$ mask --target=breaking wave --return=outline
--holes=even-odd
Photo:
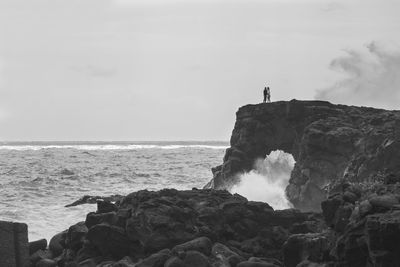
[[[253,170],[249,172],[240,175],[240,182],[231,188],[231,193],[237,193],[245,197],[249,200],[266,202],[275,209],[282,209],[291,208],[292,206],[288,199],[286,198],[285,189],[289,182],[291,172],[293,169],[295,162],[292,155],[279,150],[271,152],[265,159],[257,159],[254,164]]]
[[[0,150],[14,150],[21,151],[32,150],[55,149],[72,149],[88,151],[99,150],[129,150],[152,149],[164,149],[168,150],[181,149],[189,148],[187,149],[224,149],[228,148],[228,145],[204,145],[200,144],[186,145],[157,145],[147,144],[117,145],[110,144],[102,145],[89,145],[84,145],[0,145]]]

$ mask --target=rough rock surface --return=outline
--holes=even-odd
[[[324,226],[322,215],[312,213],[302,213],[294,209],[275,211],[266,203],[249,201],[240,195],[233,195],[224,190],[198,189],[180,191],[173,189],[165,189],[160,191],[140,191],[129,194],[115,205],[107,205],[102,201],[98,203],[98,210],[87,215],[86,221],[75,224],[66,231],[55,236],[51,242],[51,256],[42,251],[32,262],[38,262],[44,259],[51,259],[61,266],[168,266],[282,266],[281,261],[283,259],[282,246],[291,234],[298,233],[299,229],[309,233],[319,230]],[[315,227],[302,227],[305,225],[312,225]]]
[[[286,189],[287,196],[297,209],[308,211],[320,211],[320,204],[327,196],[331,187],[335,184],[344,180],[355,182],[369,181],[379,179],[395,179],[400,176],[400,111],[391,111],[362,107],[336,105],[323,101],[301,101],[293,100],[244,106],[238,109],[236,122],[230,141],[231,147],[227,149],[222,165],[217,167],[213,168],[214,177],[206,187],[220,189],[228,189],[234,184],[238,182],[238,174],[252,170],[255,159],[264,158],[272,151],[279,150],[292,154],[296,162],[291,175],[290,183]]]

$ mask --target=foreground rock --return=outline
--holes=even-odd
[[[400,178],[400,111],[390,111],[372,108],[337,105],[322,101],[299,101],[293,100],[288,102],[278,102],[245,106],[238,109],[236,123],[230,141],[231,147],[227,149],[223,164],[213,169],[214,177],[207,187],[219,189],[229,188],[238,181],[237,174],[252,170],[255,159],[264,157],[274,150],[282,150],[293,155],[296,162],[291,175],[290,183],[286,190],[287,195],[296,208],[307,211],[319,211],[321,201],[325,200],[331,187],[345,180],[352,182],[370,181],[376,179],[388,180]]]
[[[233,195],[226,191],[214,190],[194,190],[180,191],[168,188],[157,192],[147,191],[139,191],[128,195],[115,205],[110,203],[99,202],[97,212],[88,213],[86,221],[72,226],[66,231],[55,236],[50,242],[50,252],[53,256],[36,258],[36,263],[46,258],[56,262],[60,266],[188,266],[282,266],[282,246],[291,234],[316,232],[323,227],[321,215],[311,213],[302,213],[296,210],[275,211],[266,203],[248,201],[240,195]]]
[[[322,204],[324,218],[329,228],[319,233],[298,234],[290,236],[283,246],[284,262],[285,266],[334,266],[343,267],[347,266],[356,267],[372,266],[383,267],[393,267],[400,266],[400,249],[399,245],[400,235],[400,183],[386,184],[377,182],[372,184],[362,183],[343,183],[338,191],[328,197]]]

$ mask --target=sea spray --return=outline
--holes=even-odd
[[[275,209],[284,209],[293,207],[286,197],[285,189],[289,182],[291,172],[294,166],[295,161],[291,155],[282,151],[279,150],[271,152],[265,159],[258,159],[254,162],[254,166],[252,171],[240,175],[240,183],[232,187],[231,192],[240,194],[252,201],[259,201],[266,202],[271,205]]]

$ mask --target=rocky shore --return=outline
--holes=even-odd
[[[179,191],[172,189],[166,189],[159,191],[139,191],[130,194],[116,204],[106,201],[98,201],[97,211],[87,215],[85,222],[80,222],[52,238],[47,250],[39,250],[31,253],[31,261],[34,266],[67,266],[207,266],[294,266],[285,264],[293,256],[289,251],[285,258],[282,248],[292,234],[316,233],[325,228],[321,214],[311,213],[303,213],[294,209],[275,211],[266,203],[249,201],[240,195],[233,195],[224,190],[198,189]]]
[[[97,211],[87,214],[86,220],[76,224],[51,239],[48,248],[44,242],[40,248],[35,242],[37,250],[31,249],[30,263],[34,266],[70,266],[135,267],[210,266],[266,267],[297,266],[321,267],[336,266],[371,266],[394,267],[400,265],[400,248],[398,244],[400,237],[400,183],[393,179],[385,182],[371,184],[367,186],[345,183],[326,200],[322,202],[322,213],[304,212],[293,209],[275,211],[266,203],[249,201],[240,195],[233,195],[224,190],[198,189],[183,191],[168,189],[155,192],[151,191],[140,191],[132,193],[116,204],[106,201],[97,202]]]
[[[48,244],[44,239],[30,243],[30,266],[45,267],[53,266],[70,267],[220,267],[348,267],[361,267],[368,266],[393,267],[400,266],[400,138],[400,112],[338,105],[320,101],[290,101],[246,106],[239,109],[230,147],[226,152],[223,165],[213,169],[214,179],[207,185],[208,189],[144,191],[134,192],[124,197],[103,198],[86,196],[74,204],[97,202],[97,211],[87,214],[85,222],[79,222],[53,237]],[[251,169],[254,159],[265,156],[277,148],[292,154],[296,162],[287,191],[288,197],[297,209],[275,210],[266,203],[250,201],[240,195],[232,194],[225,190],[237,182],[237,174]]]

